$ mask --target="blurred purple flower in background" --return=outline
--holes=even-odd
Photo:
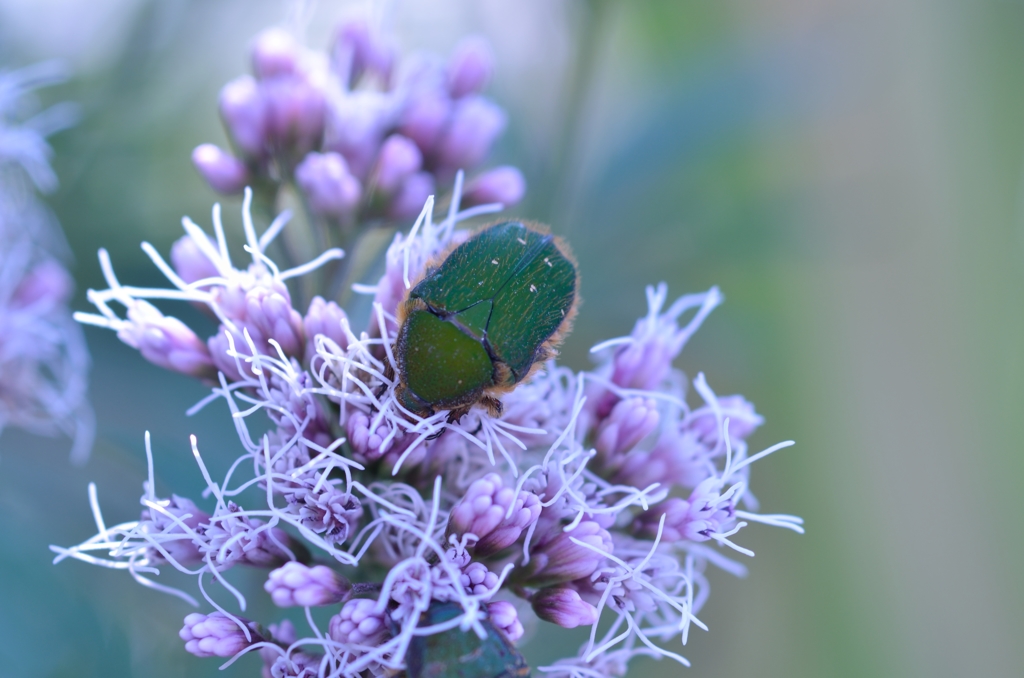
[[[39,112],[32,91],[67,79],[63,67],[52,61],[14,71],[0,71],[0,279],[0,399],[0,433],[8,424],[42,435],[64,434],[73,438],[72,461],[81,462],[87,458],[92,445],[95,423],[87,397],[88,352],[80,328],[73,322],[67,305],[73,291],[73,281],[60,259],[68,259],[68,249],[57,221],[36,195],[36,191],[47,193],[57,188],[57,178],[50,166],[52,151],[45,138],[74,124],[78,116],[77,107],[62,103]]]

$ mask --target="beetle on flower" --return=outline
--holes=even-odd
[[[312,226],[345,238],[414,198],[419,209],[411,230],[397,233],[384,255],[384,271],[376,284],[351,287],[374,300],[367,324],[353,323],[319,269],[345,260],[341,248],[324,247],[305,264],[280,268],[270,256],[272,242],[287,233],[287,213],[263,220],[251,212],[266,197],[243,187],[242,231],[253,263],[239,270],[228,257],[228,233],[215,206],[212,237],[189,220],[168,262],[149,244],[143,247],[174,289],[138,288],[120,282],[106,253],[100,261],[109,289],[88,293],[99,314],[79,314],[80,321],[112,329],[151,362],[207,381],[212,391],[193,411],[221,399],[229,407],[242,451],[222,480],[213,478],[194,435],[191,454],[208,488],[204,498],[157,497],[155,462],[146,436],[149,465],[140,519],[109,526],[91,489],[98,534],[75,547],[52,547],[56,555],[126,570],[140,583],[216,609],[186,616],[180,638],[194,655],[230,657],[259,652],[266,675],[329,678],[360,676],[523,678],[531,671],[520,645],[537,621],[567,628],[590,626],[589,637],[574,657],[534,669],[550,677],[622,676],[632,657],[657,655],[688,665],[686,658],[664,646],[675,637],[686,642],[710,591],[703,571],[710,564],[740,575],[745,569],[725,552],[754,555],[734,540],[753,521],[803,532],[799,517],[760,514],[748,490],[751,464],[791,442],[750,454],[746,442],[762,419],[742,396],[717,397],[702,373],[692,380],[698,406],[673,360],[722,298],[716,287],[668,305],[665,285],[647,289],[649,309],[630,335],[595,346],[596,369],[576,371],[555,362],[557,346],[570,327],[578,302],[577,266],[564,242],[528,222],[509,220],[475,231],[457,228],[465,221],[504,209],[502,204],[464,204],[461,166],[479,162],[504,119],[478,92],[490,75],[489,52],[476,41],[461,46],[441,79],[436,68],[413,69],[396,88],[373,89],[361,78],[391,74],[395,51],[363,22],[343,24],[332,57],[341,92],[309,93],[319,82],[314,60],[287,35],[267,32],[256,42],[253,77],[227,87],[220,104],[236,153],[196,160],[209,180],[278,181],[257,191],[300,190]],[[237,615],[246,609],[246,595],[223,575],[233,566],[265,570],[265,591],[279,607],[324,607],[332,616],[323,628],[307,613],[308,632],[301,636],[290,622],[263,625]],[[207,308],[220,326],[206,338],[157,307],[178,300]],[[465,185],[473,199],[516,196],[514,176],[479,175]],[[168,587],[157,576],[167,566],[196,578],[195,592]],[[437,216],[431,187],[451,181],[445,212]],[[231,611],[207,593],[211,579],[236,598]],[[315,294],[302,302],[288,282],[300,279]],[[371,198],[352,202],[357,187]]]

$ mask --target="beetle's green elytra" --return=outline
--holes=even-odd
[[[409,678],[530,678],[530,668],[516,647],[488,619],[480,621],[488,635],[481,640],[473,630],[462,631],[457,627],[431,636],[412,636],[405,658]],[[464,613],[462,609],[456,602],[440,602],[434,601],[421,618],[421,625],[431,625],[450,620]]]
[[[504,222],[485,228],[454,249],[438,266],[428,266],[426,276],[415,285],[399,309],[400,326],[395,350],[399,381],[397,395],[404,407],[421,414],[441,409],[451,410],[449,419],[455,421],[479,401],[498,413],[501,405],[494,396],[509,390],[528,376],[534,365],[551,357],[571,324],[577,304],[577,268],[567,246],[541,226],[519,222]]]

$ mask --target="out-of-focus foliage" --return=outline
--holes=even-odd
[[[432,3],[393,2],[387,8],[406,45],[446,51],[469,29],[491,38],[500,68],[492,93],[509,112],[510,127],[494,156],[523,168],[531,189],[519,213],[548,222],[571,239],[582,269],[584,306],[563,355],[578,368],[595,339],[626,333],[642,302],[642,284],[666,280],[674,293],[720,285],[728,301],[691,342],[681,367],[706,366],[721,392],[743,391],[769,420],[752,445],[793,437],[799,444],[755,468],[762,501],[806,517],[806,537],[750,530],[748,543],[760,561],[748,580],[719,587],[703,616],[713,633],[694,633],[686,650],[693,676],[1011,676],[1024,664],[1024,584],[1015,575],[1024,554],[1020,545],[1024,366],[1024,188],[1024,10],[1010,3],[804,2],[481,2],[442,0]],[[147,284],[157,275],[136,245],[143,238],[167,252],[184,213],[204,219],[213,196],[191,167],[188,153],[201,141],[225,142],[215,111],[219,85],[245,69],[246,41],[264,26],[288,19],[278,1],[30,2],[0,1],[0,61],[11,66],[62,56],[77,73],[75,82],[45,96],[79,101],[85,114],[79,128],[54,140],[61,189],[51,200],[77,257],[78,289],[101,285],[95,250],[108,246],[124,280]],[[73,543],[92,529],[83,510],[86,481],[110,488],[140,487],[145,471],[141,429],[151,429],[157,456],[188,455],[187,434],[196,433],[207,449],[237,444],[214,410],[186,420],[184,409],[204,394],[200,387],[148,364],[105,332],[89,331],[99,440],[85,469],[69,468],[61,445],[11,433],[0,440],[0,664],[13,675],[217,675],[215,662],[188,662],[175,634],[188,607],[176,600],[129,586],[116,574],[78,566],[49,567],[49,543]],[[108,518],[135,519],[137,492],[104,493]],[[308,25],[308,43],[322,46],[336,6],[323,2]],[[166,464],[165,489],[195,490],[203,484],[180,464]],[[637,663],[637,673],[679,675],[678,666]],[[527,650],[536,661],[561,655],[539,641]],[[255,658],[229,668],[226,675],[254,675]]]

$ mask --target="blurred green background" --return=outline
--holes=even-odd
[[[511,125],[491,158],[523,167],[531,191],[516,213],[549,222],[570,240],[580,259],[585,304],[563,354],[570,365],[584,369],[590,344],[628,332],[644,308],[643,285],[666,280],[673,296],[719,284],[727,298],[677,361],[691,376],[702,370],[718,393],[744,392],[768,419],[753,447],[793,438],[799,444],[756,465],[751,484],[765,511],[795,513],[806,518],[806,536],[754,525],[739,540],[758,553],[744,581],[716,572],[703,618],[711,632],[694,631],[684,652],[694,667],[637,661],[631,676],[1016,676],[1024,674],[1022,382],[1024,367],[1024,4],[1009,1],[803,0],[725,1],[395,0],[384,7],[405,48],[448,52],[463,33],[480,32],[492,39],[499,62],[491,93],[510,113]],[[82,104],[83,123],[54,139],[61,190],[50,199],[77,256],[78,309],[88,287],[102,286],[94,251],[108,247],[122,281],[157,283],[160,278],[137,246],[144,238],[166,253],[185,214],[208,226],[213,195],[190,166],[189,151],[202,141],[224,142],[214,105],[220,85],[247,69],[247,43],[259,29],[285,21],[295,7],[276,0],[0,0],[0,62],[10,67],[59,56],[74,68],[75,80],[43,96]],[[108,332],[88,329],[100,437],[83,469],[67,464],[67,444],[6,431],[0,445],[0,676],[255,676],[259,665],[251,656],[218,675],[218,660],[187,657],[177,636],[186,605],[133,584],[126,575],[68,562],[52,568],[47,544],[75,544],[93,533],[85,486],[96,480],[108,523],[135,519],[145,468],[143,430],[152,430],[161,491],[195,494],[201,486],[186,440],[194,432],[213,467],[225,466],[238,452],[236,437],[221,405],[188,420],[183,411],[205,393],[199,385],[149,365]],[[342,2],[315,5],[306,44],[323,47]],[[256,594],[248,615],[272,620],[268,603]],[[534,658],[566,653],[537,640],[528,650]],[[237,227],[238,200],[226,200],[227,224]]]

